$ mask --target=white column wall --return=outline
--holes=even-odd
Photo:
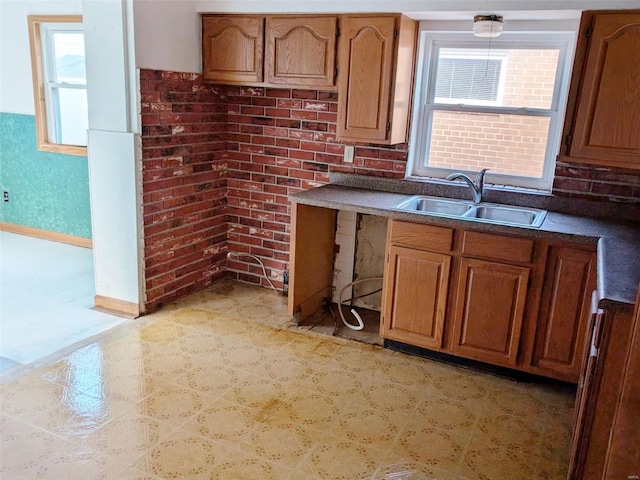
[[[144,303],[142,280],[142,252],[139,179],[140,175],[137,99],[137,83],[135,79],[135,59],[131,19],[132,11],[130,0],[83,0],[83,17],[85,35],[89,116],[88,149],[94,258],[97,296],[137,304],[142,308]]]

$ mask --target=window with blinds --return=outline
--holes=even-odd
[[[551,190],[563,119],[575,35],[570,33],[504,33],[489,44],[486,38],[478,38],[469,33],[420,31],[420,67],[416,77],[410,158],[407,176],[443,178],[453,172],[475,173],[484,168],[490,169],[486,177],[487,183]]]
[[[444,103],[462,103],[470,101],[489,104],[498,102],[500,91],[503,58],[469,58],[449,56],[455,52],[451,49],[443,49],[439,57],[436,70],[435,93],[436,101]]]

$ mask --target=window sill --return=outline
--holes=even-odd
[[[87,156],[87,147],[70,145],[66,145],[47,143],[38,143],[38,150],[40,151],[49,152],[62,154],[82,156]]]

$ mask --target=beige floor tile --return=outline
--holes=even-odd
[[[259,425],[257,418],[259,412],[245,406],[221,400],[204,409],[192,420],[182,427],[183,430],[187,430],[201,436],[233,446],[246,446],[250,441],[250,435]]]
[[[267,353],[265,363],[258,365],[251,369],[252,372],[273,380],[278,381],[290,386],[298,386],[307,380],[313,374],[318,370],[318,366],[314,363],[290,354],[286,354],[282,352]]]
[[[362,378],[362,376],[339,369],[327,368],[318,371],[311,376],[302,386],[316,391],[326,396],[341,398],[345,403],[358,402],[362,400],[365,384],[369,383],[371,379]]]
[[[282,351],[288,354],[298,356],[303,359],[312,362],[326,365],[343,346],[338,343],[331,340],[325,340],[310,336],[300,335],[296,341],[284,346]]]
[[[415,462],[407,461],[399,461],[393,464],[390,457],[389,461],[385,461],[376,473],[372,480],[455,480],[455,474],[448,472]]]
[[[431,427],[423,427],[419,425],[408,425],[400,432],[392,450],[392,456],[402,461],[414,462],[447,471],[454,471],[460,464],[469,441],[469,437]]]
[[[297,389],[289,396],[276,403],[273,409],[260,411],[259,422],[278,426],[292,430],[302,430],[319,438],[325,434],[339,429],[338,420],[347,411],[347,405],[342,399],[323,395],[314,390],[310,390],[303,387]]]
[[[260,375],[252,374],[232,387],[222,398],[232,403],[236,403],[257,410],[263,411],[271,409],[280,404],[278,403],[287,396],[287,389],[279,382],[259,376]]]
[[[249,452],[237,449],[227,453],[223,460],[216,464],[210,472],[210,480],[228,480],[232,479],[243,480],[287,480],[293,472],[278,462],[272,462],[256,456]]]
[[[138,403],[139,410],[141,414],[174,426],[179,426],[200,412],[206,407],[212,404],[215,398],[208,395],[177,384],[166,383],[154,391],[154,394]]]
[[[574,392],[572,388],[515,382],[458,367],[322,335],[292,326],[286,312],[286,298],[262,288],[225,281],[130,324],[115,334],[106,336],[50,365],[1,385],[2,437],[1,477],[45,480],[72,479],[164,480],[172,478],[203,480],[221,479],[290,480],[495,480],[510,479],[560,480],[566,474]]]
[[[417,389],[402,385],[392,381],[376,378],[362,391],[364,403],[391,417],[398,417],[399,425],[405,424],[405,420],[415,418],[415,410],[424,397],[425,393]]]
[[[87,439],[88,446],[94,450],[117,460],[125,464],[130,464],[137,459],[153,445],[159,443],[161,439],[166,438],[176,428],[166,424],[162,423],[154,419],[137,414],[129,414],[112,420],[103,426]]]
[[[222,365],[207,365],[193,368],[186,373],[176,379],[175,383],[206,394],[215,397],[219,397],[223,395],[233,387],[250,375],[250,372],[244,369]]]
[[[470,437],[473,429],[476,426],[477,418],[475,411],[467,404],[458,401],[453,398],[435,394],[431,394],[424,397],[416,409],[414,420],[416,424],[428,426],[459,434],[465,435]]]
[[[505,450],[490,443],[487,443],[485,439],[478,439],[474,438],[468,448],[463,461],[458,472],[462,476],[470,480],[504,480],[525,479],[534,478],[537,458],[533,456],[520,454],[516,455],[509,454]]]
[[[382,372],[385,376],[386,380],[395,382],[402,385],[422,389],[428,387],[432,384],[434,373],[434,362],[429,361],[397,353],[391,356],[389,363],[382,366]]]
[[[192,330],[184,326],[176,324],[172,322],[161,320],[143,328],[140,331],[140,337],[144,342],[161,345],[168,345],[191,333]]]
[[[384,367],[390,362],[393,353],[380,347],[361,344],[356,344],[338,350],[330,360],[328,365],[336,368],[341,368],[356,373],[363,373],[369,375],[379,375],[383,374]]]
[[[134,465],[137,470],[169,479],[179,479],[183,478],[203,480],[208,480],[212,469],[215,465],[224,461],[228,457],[230,449],[224,445],[190,433],[179,430],[169,438],[163,440],[157,444],[151,446]]]
[[[249,446],[251,450],[256,456],[279,464],[293,471],[305,459],[311,448],[319,439],[314,431],[300,428],[289,428],[286,426],[260,422],[256,429],[249,434]]]
[[[291,478],[296,480],[309,479],[356,480],[369,480],[373,477],[384,452],[377,451],[364,445],[359,444],[337,436],[336,438],[326,437],[322,443],[316,445],[309,453],[299,468],[295,470]]]
[[[492,445],[508,453],[516,456],[524,455],[540,456],[544,429],[544,425],[536,422],[532,422],[530,418],[524,418],[506,414],[499,414],[486,416],[479,418],[474,436],[475,443]]]
[[[396,419],[392,419],[389,414],[385,413],[365,404],[354,403],[349,406],[345,412],[343,412],[339,419],[338,424],[343,436],[352,441],[369,446],[374,449],[384,452],[388,451],[396,438],[401,428]]]
[[[217,357],[221,355],[224,346],[230,344],[230,340],[224,338],[217,334],[211,332],[198,330],[194,329],[190,334],[184,336],[171,345],[182,352],[192,356]]]

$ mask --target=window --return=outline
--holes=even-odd
[[[556,156],[558,151],[568,87],[569,73],[575,37],[573,33],[503,33],[500,37],[491,39],[474,37],[470,32],[452,33],[422,31],[414,107],[410,160],[407,174],[411,176],[443,178],[454,171],[472,173],[488,167],[487,181],[494,184],[551,190]]]
[[[29,16],[29,22],[36,117],[37,143],[40,150],[71,154],[86,155],[88,119],[83,26],[81,16],[49,16],[43,17]]]

